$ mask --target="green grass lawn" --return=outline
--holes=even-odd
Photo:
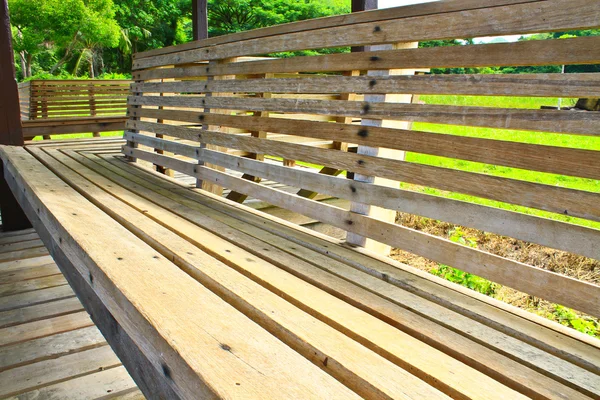
[[[600,181],[520,169],[415,153],[407,153],[406,157],[407,161],[492,175],[593,192],[600,193]],[[440,124],[422,123],[414,123],[412,128],[416,130],[447,134],[546,145],[593,150],[600,151],[600,137],[499,129],[457,126]],[[420,100],[428,104],[436,104],[512,108],[538,109],[542,106],[556,106],[559,100],[555,98],[490,97],[478,96],[421,96]],[[445,192],[430,188],[420,189],[427,193],[497,207],[574,223],[600,229],[600,223],[513,205],[457,193]],[[574,105],[575,99],[563,99],[562,106]],[[411,185],[404,184],[409,189]]]
[[[55,135],[51,135],[51,139],[73,139],[84,138],[88,139],[93,137],[91,132],[86,133],[66,134]],[[101,137],[123,137],[123,131],[113,131],[109,132],[100,132]],[[37,136],[32,140],[36,141],[43,140],[42,136]]]

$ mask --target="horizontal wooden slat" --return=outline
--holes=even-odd
[[[543,0],[457,0],[450,2],[437,2],[384,9],[385,10],[373,10],[348,14],[294,22],[230,34],[186,43],[178,45],[144,51],[133,55],[134,59],[151,57],[157,55],[179,52],[183,50],[191,50],[204,47],[244,40],[260,38],[277,35],[345,25],[427,15],[469,10],[515,4],[539,2]]]
[[[597,27],[600,16],[600,4],[586,0],[555,0],[530,4],[523,4],[476,10],[465,13],[458,12],[374,22],[329,28],[307,32],[300,32],[277,36],[233,42],[211,47],[133,60],[133,70],[138,69],[206,60],[213,60],[233,57],[289,51],[358,45],[419,41],[439,39],[469,38],[482,36],[520,34],[554,31],[564,31]]]
[[[358,398],[355,394],[329,375],[281,342],[221,298],[190,277],[170,260],[162,256],[111,217],[100,210],[22,149],[4,147],[1,152],[8,172],[14,178],[9,181],[27,188],[27,193],[18,196],[23,201],[25,195],[35,211],[39,206],[42,223],[49,228],[55,240],[62,239],[62,245],[86,261],[76,265],[77,271],[95,291],[126,333],[134,336],[134,342],[152,362],[153,366],[170,372],[161,376],[185,398],[193,398],[220,395],[227,398],[243,392],[255,398],[287,396]],[[62,186],[60,194],[44,189],[48,185]],[[102,226],[103,234],[90,241],[90,237],[96,236],[97,226]],[[95,224],[82,223],[83,215],[94,220]],[[223,330],[222,315],[227,315],[227,327]],[[115,237],[123,237],[122,241],[113,242]],[[230,370],[236,370],[235,380],[231,375]],[[106,248],[111,248],[111,256],[107,256]],[[205,368],[208,359],[213,368]],[[80,212],[73,214],[73,206]]]
[[[251,175],[284,183],[293,187],[302,187],[316,192],[403,212],[414,214],[516,238],[571,252],[600,260],[600,248],[594,244],[600,241],[600,231],[566,223],[465,202],[394,188],[382,186],[309,172],[298,169],[292,169],[206,149],[201,149],[197,157],[207,162]],[[125,136],[130,141],[163,150],[195,157],[195,149],[191,146],[127,132]]]
[[[171,96],[130,96],[127,102],[132,105],[166,106],[257,111],[286,112],[377,119],[431,122],[436,123],[511,129],[592,135],[600,135],[600,131],[596,128],[600,123],[600,113],[586,112],[566,112],[558,110],[538,110],[436,105],[348,101],[297,99],[237,98],[225,97]]]
[[[142,108],[131,110],[131,114],[136,116],[194,123],[200,121],[209,124],[252,130],[310,137],[326,140],[343,141],[374,147],[382,147],[498,165],[594,179],[600,179],[600,164],[598,151],[510,142],[497,140],[448,135],[399,129],[375,127],[364,127],[355,125],[326,123],[314,121],[296,120],[292,123],[284,119],[267,118],[248,116],[237,116],[174,110],[158,110]],[[159,133],[168,128],[152,122],[128,120],[127,128]]]
[[[137,71],[133,73],[135,80],[223,75],[258,74],[272,72],[323,72],[357,70],[376,70],[401,68],[445,68],[503,66],[553,65],[574,64],[600,64],[600,37],[581,37],[571,39],[539,40],[505,43],[395,50],[298,57],[261,61],[223,63],[209,66],[193,66]]]
[[[468,247],[431,235],[401,226],[380,221],[376,219],[296,196],[279,190],[270,188],[205,167],[146,151],[125,147],[124,153],[205,180],[235,189],[250,196],[259,198],[277,206],[292,210],[348,231],[363,235],[433,260],[440,263],[446,264],[508,286],[592,314],[598,313],[597,304],[600,299],[600,287],[592,284],[567,277]],[[588,296],[577,296],[584,292]]]
[[[394,180],[459,192],[481,197],[594,220],[600,220],[600,194],[481,174],[424,165],[402,161],[342,152],[334,150],[320,149],[293,143],[279,143],[271,140],[205,131],[200,131],[195,135],[185,128],[169,127],[169,136],[182,136],[186,139],[196,140],[215,145],[258,153],[273,155],[289,159],[300,160],[371,176],[374,175]]]
[[[499,96],[579,97],[594,97],[600,93],[600,73],[575,73],[573,74],[539,74],[475,75],[471,74],[459,75],[404,75],[375,77],[369,76],[319,76],[308,78],[212,80],[208,81],[154,82],[132,84],[132,91],[142,93],[182,93],[242,92],[299,93],[376,93],[449,94]]]

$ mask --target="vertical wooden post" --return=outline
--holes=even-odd
[[[11,31],[7,0],[1,0],[0,17],[0,85],[2,92],[0,99],[0,144],[20,146],[24,145],[20,116],[18,89],[15,74]],[[2,230],[6,231],[26,229],[32,226],[13,195],[4,178],[4,165],[0,160],[0,214],[2,218]]]
[[[248,196],[245,194],[237,192],[232,190],[228,195],[227,198],[231,200],[236,202],[243,203]],[[258,138],[267,138],[267,131],[251,131],[251,136]],[[247,156],[248,158],[257,160],[264,161],[264,154],[253,153]],[[242,178],[253,181],[257,183],[261,181],[260,177],[253,176],[249,174],[243,174]],[[253,113],[254,116],[265,117],[269,116],[269,111],[259,111]],[[273,73],[260,74],[260,78],[269,79],[274,77]],[[264,92],[259,94],[260,97],[265,98],[271,98],[273,94]],[[286,161],[284,160],[284,166]]]
[[[396,211],[359,203],[351,203],[351,211],[361,214],[370,216],[376,219],[391,223],[395,223]],[[383,255],[389,255],[391,250],[390,246],[356,234],[348,232],[347,237],[348,243],[367,248]],[[383,157],[392,159],[403,160],[405,156],[405,151],[391,149],[370,147],[360,145],[358,149],[357,153],[371,156]],[[412,94],[370,94],[365,96],[365,102],[412,103]],[[410,123],[403,121],[377,120],[363,119],[360,124],[366,127],[371,126],[380,126],[399,129],[410,129]],[[379,177],[367,176],[359,174],[354,174],[354,180],[372,183],[384,186],[393,187],[399,187],[399,182]],[[390,70],[384,70],[368,71],[367,74],[374,77],[378,76],[397,75],[413,75],[416,71],[412,69],[394,69]],[[418,45],[417,41],[392,45],[371,46],[370,50],[383,50],[409,48],[416,48]]]
[[[207,9],[207,0],[192,0],[192,11],[193,33],[193,40],[199,40],[208,38],[208,32]]]
[[[95,86],[93,82],[89,82],[89,90],[88,94],[89,98],[90,116],[96,116],[97,114],[96,106],[95,91]],[[92,132],[94,138],[95,137],[99,137],[101,136],[99,132]]]
[[[214,194],[221,196],[223,193],[223,187],[208,181],[203,181],[197,178],[196,187],[201,188]],[[213,125],[203,124],[201,129],[205,130],[221,132],[227,132],[229,128],[217,125]],[[211,61],[208,63],[209,69],[219,64],[235,62],[239,59],[237,58],[229,58],[227,59],[223,59]],[[226,148],[215,145],[207,144],[201,141],[200,148],[205,148],[211,150],[226,152]],[[235,75],[220,75],[216,76],[207,76],[208,81],[215,80],[222,80],[235,79]],[[231,110],[219,109],[212,109],[207,106],[204,110],[205,113],[230,114]],[[197,164],[220,171],[225,171],[225,168],[214,164],[206,163],[202,159]],[[212,92],[204,94],[207,97],[229,97],[233,95],[233,93],[225,93]]]
[[[391,223],[395,223],[396,212],[394,211],[359,203],[351,203],[351,211]],[[348,231],[347,238],[348,243],[369,249],[386,256],[390,254],[391,247]],[[395,159],[404,159],[405,152],[397,150],[377,148],[365,146],[359,146],[356,153]],[[365,96],[365,102],[381,102],[408,103],[412,102],[412,94],[371,94]],[[361,126],[380,126],[404,129],[410,129],[409,122],[399,121],[374,120],[362,119]],[[385,186],[397,187],[400,183],[383,178],[354,174],[354,180],[373,183]],[[352,47],[353,52],[369,50],[382,50],[418,47],[418,42],[392,45],[370,46],[367,50],[363,47]],[[352,12],[364,11],[378,8],[377,0],[352,0]],[[396,70],[368,71],[368,75],[377,76],[414,74],[415,70],[394,69]]]

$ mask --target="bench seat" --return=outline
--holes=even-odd
[[[66,134],[86,132],[102,132],[119,131],[124,129],[127,118],[124,114],[115,116],[102,116],[54,118],[29,120],[22,120],[23,135],[25,140],[29,140],[36,136],[42,136],[54,134]]]
[[[113,139],[61,142],[52,141],[20,147],[0,147],[6,180],[44,242],[101,329],[114,333],[107,338],[143,392],[157,398],[478,398],[528,398],[584,399],[600,397],[600,342],[570,329],[365,250],[353,248],[338,241],[190,186],[125,160],[120,151],[124,141]]]

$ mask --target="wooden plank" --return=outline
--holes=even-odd
[[[273,26],[235,33],[177,45],[136,53],[132,56],[135,59],[199,48],[220,44],[244,40],[323,28],[394,19],[444,13],[456,11],[464,11],[481,8],[486,8],[505,5],[536,2],[541,0],[459,0],[451,2],[419,4],[358,13],[307,20]]]
[[[95,326],[89,327],[36,339],[13,345],[5,346],[0,348],[0,372],[10,369],[50,359],[55,359],[62,356],[107,345],[104,338]]]
[[[85,306],[93,321],[100,330],[131,375],[137,382],[140,389],[147,393],[149,398],[155,397],[176,400],[180,398],[162,379],[164,372],[162,368],[158,369],[153,366],[116,320],[107,310],[90,285],[78,272],[71,261],[67,258],[58,245],[52,238],[46,228],[36,219],[34,210],[29,203],[24,203],[25,212],[31,217],[41,238],[52,251],[52,255],[60,266],[65,276],[80,298],[85,299]],[[80,260],[75,259],[74,263],[83,264]],[[140,396],[134,395],[134,399]]]
[[[3,272],[0,268],[0,284],[5,284],[14,282],[25,281],[32,279],[40,278],[58,274],[60,274],[60,270],[58,268],[54,263],[44,265],[30,268],[23,268],[15,271],[9,272]]]
[[[258,129],[285,134],[334,140],[350,140],[356,144],[377,147],[383,147],[485,163],[501,165],[552,173],[584,177],[592,179],[600,179],[600,165],[597,161],[598,151],[543,145],[539,145],[470,137],[447,135],[425,132],[375,127],[368,128],[365,135],[364,128],[354,125],[333,124],[313,121],[296,121],[292,124],[285,120],[272,118],[259,120],[251,116],[218,116],[188,111],[140,109],[136,113],[142,117],[157,116],[163,117],[168,115],[172,120],[186,122],[195,122],[201,117],[208,122],[240,128]],[[127,121],[127,127],[151,132],[169,129],[146,121]]]
[[[11,344],[15,344],[39,338],[56,334],[86,327],[94,325],[87,313],[85,311],[54,317],[0,329],[0,346],[5,346]]]
[[[65,285],[39,290],[35,292],[24,293],[1,297],[0,300],[0,311],[5,311],[12,310],[37,304],[71,297],[73,294],[72,290],[66,285]]]
[[[339,198],[350,199],[366,204],[370,204],[389,209],[423,216],[500,234],[584,255],[591,258],[600,259],[600,250],[593,244],[600,240],[600,231],[566,223],[500,209],[394,188],[390,188],[359,182],[349,182],[344,178],[327,177],[301,170],[292,170],[280,166],[255,162],[233,155],[204,151],[200,156],[212,162],[218,162],[227,168],[259,176],[295,187],[303,186],[312,190]],[[157,142],[141,139],[141,143],[154,146]]]
[[[30,249],[38,247],[43,246],[43,244],[39,238],[37,239],[17,242],[15,243],[0,244],[0,254],[5,253],[18,251]]]
[[[35,321],[51,317],[59,316],[82,311],[83,307],[79,301],[75,296],[72,292],[58,299],[51,299],[48,301],[15,309],[0,312],[0,327],[6,327]]]
[[[531,294],[557,302],[590,314],[599,313],[595,304],[600,300],[600,290],[598,286],[510,260],[408,228],[379,221],[369,217],[357,214],[306,199],[296,197],[284,192],[255,184],[217,171],[211,172],[201,167],[194,173],[192,164],[136,149],[126,149],[125,152],[131,152],[136,156],[193,176],[201,176],[221,182],[228,187],[232,187],[251,196],[263,199],[271,204],[292,210],[345,230],[352,231],[361,235],[374,238],[392,246],[423,256],[434,261],[454,267]],[[583,298],[575,294],[583,292],[589,293],[590,297]]]
[[[171,251],[189,261],[186,271],[237,306],[258,323],[316,364],[322,365],[323,360],[328,359],[326,367],[328,372],[357,392],[378,398],[392,396],[396,393],[413,390],[423,396],[437,398],[440,394],[409,374],[345,337],[325,324],[319,323],[311,317],[287,303],[277,296],[230,269],[220,262],[197,252],[197,248],[164,228],[158,228],[156,223],[148,219],[142,213],[131,213],[126,205],[112,198],[114,217],[143,234],[146,240],[158,247],[157,237],[161,235],[165,248],[174,249],[164,255],[171,258]],[[46,156],[37,154],[60,175],[74,185],[81,188],[84,180]],[[86,192],[97,206],[105,203],[107,195],[99,189],[89,188]],[[112,185],[92,172],[84,169],[81,174],[104,188]],[[191,265],[202,265],[202,271],[195,273],[190,272]],[[54,155],[69,164],[74,163],[54,152]],[[121,190],[120,193],[133,202],[133,197]],[[155,216],[150,207],[147,215]],[[411,388],[400,382],[410,382]],[[143,207],[152,205],[146,202]],[[249,289],[241,289],[244,285]],[[221,251],[225,253],[224,246]]]
[[[24,241],[33,240],[39,237],[35,231],[34,231],[32,232],[19,235],[7,236],[0,236],[0,245],[8,244],[13,243]],[[19,232],[21,231],[17,231],[15,232]]]
[[[32,400],[46,398],[53,398],[65,400],[95,399],[107,398],[107,392],[110,399],[129,398],[129,396],[123,397],[130,393],[138,397],[136,386],[124,367],[116,367],[74,379],[48,386],[8,398],[12,400]]]
[[[349,207],[352,212],[370,216],[379,220],[393,224],[396,220],[396,211],[353,201]],[[348,232],[345,240],[350,244],[360,246],[384,255],[391,255],[391,246],[363,236]],[[405,160],[405,152],[387,147],[378,147],[359,145],[356,150],[357,154],[400,160]],[[365,105],[380,102],[389,103],[413,103],[413,94],[377,94],[368,94],[364,96]],[[400,129],[410,129],[411,123],[407,121],[362,118],[360,124],[364,127],[384,127]],[[400,187],[400,182],[380,177],[355,173],[352,180],[366,182],[389,187]],[[387,70],[367,71],[367,76],[371,77],[397,75],[414,75],[416,71],[412,69],[393,69]],[[418,48],[418,41],[409,43],[401,43],[392,45],[370,46],[370,50],[405,49]]]
[[[23,259],[0,263],[0,273],[8,273],[16,271],[20,269],[26,268],[37,267],[53,263],[52,257],[49,255],[44,255],[38,257]]]
[[[260,92],[313,94],[328,93],[398,93],[459,95],[557,97],[595,97],[600,90],[600,77],[595,73],[574,73],[572,74],[512,74],[500,75],[488,74],[412,75],[382,76],[318,76],[301,79],[294,78],[238,79],[231,81],[224,80],[216,81],[197,81],[147,82],[133,84],[134,91],[142,93],[193,93],[226,92],[251,93]]]
[[[600,357],[594,357],[600,347],[597,341],[586,335],[544,318],[522,310],[432,275],[362,249],[346,247],[341,241],[238,204],[226,201],[210,194],[191,191],[177,180],[158,177],[143,167],[126,163],[113,156],[100,155],[101,158],[109,162],[110,169],[129,180],[140,178],[136,182],[179,202],[195,209],[201,204],[209,207],[211,216],[217,217],[221,213],[240,221],[236,228],[242,230],[253,226],[272,234],[293,242],[295,249],[285,248],[297,253],[298,245],[348,265],[447,308],[467,317],[473,321],[477,321],[596,373],[600,364]],[[270,237],[264,240],[268,243],[277,242]],[[312,255],[307,261],[315,260]]]
[[[42,245],[39,247],[31,248],[22,250],[18,250],[0,253],[0,263],[12,261],[29,258],[39,257],[48,254],[47,249]]]
[[[36,231],[32,228],[28,228],[26,229],[15,231],[6,231],[0,232],[0,238],[3,239],[10,237],[25,235],[27,235],[35,232]]]
[[[252,39],[181,52],[138,59],[133,61],[133,71],[145,68],[234,57],[289,51],[335,47],[459,38],[534,33],[552,31],[564,31],[597,27],[600,7],[597,3],[584,0],[556,0],[531,4],[522,4],[471,11],[467,13],[460,12],[375,22],[327,28],[315,31],[299,32],[265,38]],[[353,67],[345,69],[363,69]]]
[[[118,117],[116,121],[99,122],[97,123],[90,122],[68,124],[56,123],[52,121],[46,120],[48,123],[44,125],[40,124],[36,125],[32,125],[24,124],[24,129],[23,127],[25,137],[31,137],[49,134],[62,134],[86,132],[90,132],[94,131],[98,132],[119,131],[124,129],[125,125],[126,117]]]
[[[19,394],[42,388],[63,381],[91,374],[96,372],[113,368],[122,365],[110,347],[105,345],[100,347],[91,349],[84,351],[66,355],[53,359],[41,361],[35,363],[14,368],[0,372],[0,396],[6,397],[19,395]]]
[[[380,158],[341,152],[289,143],[280,143],[263,139],[203,131],[200,136],[202,141],[230,148],[251,151],[259,151],[267,154],[310,162],[364,174],[384,177],[389,179],[463,193],[496,200],[594,220],[600,220],[600,204],[597,193],[587,192],[487,175]],[[178,148],[178,152],[193,158],[199,157],[193,146],[162,142],[170,146]],[[177,136],[182,130],[176,127],[169,127],[170,135]],[[189,130],[185,130],[186,138],[190,138],[187,134]]]
[[[67,283],[63,276],[59,273],[54,275],[38,278],[34,278],[29,280],[18,282],[2,284],[0,286],[0,296],[4,296],[34,291],[36,290],[59,286],[68,284]]]
[[[86,201],[72,189],[64,188],[59,195],[43,189],[44,185],[62,182],[29,155],[18,149],[2,148],[1,155],[10,159],[9,167],[18,184],[28,188],[26,195],[33,203],[33,210],[52,208],[52,214],[61,224],[53,224],[45,218],[50,214],[43,211],[39,216],[47,226],[54,226],[57,241],[59,234],[64,245],[81,255],[85,255],[84,263],[75,265],[78,269],[91,268],[81,275],[87,280],[91,271],[94,288],[128,333],[134,335],[134,341],[143,344],[145,349],[156,349],[159,353],[149,354],[158,370],[168,368],[170,379],[169,384],[180,393],[188,393],[185,397],[196,398],[201,394],[213,394],[215,389],[222,397],[243,389],[244,393],[260,397],[288,395],[356,398],[353,393],[253,323],[232,307],[200,285],[169,261],[158,255],[123,227]],[[96,225],[103,225],[105,234],[97,238],[91,225],[82,224],[80,215],[92,215]],[[219,329],[222,315],[228,315],[228,326],[226,330]],[[153,326],[140,315],[153,315],[153,321],[161,321]],[[114,287],[128,287],[127,299]],[[108,245],[116,253],[107,258],[105,250]],[[201,368],[209,357],[214,368]],[[77,203],[78,216],[73,216],[71,210]],[[173,302],[173,307],[164,307],[167,299]],[[232,381],[231,369],[239,371]],[[93,243],[87,243],[85,236],[94,238]],[[224,349],[220,344],[226,344],[234,353]],[[122,237],[124,241],[114,242],[113,237]],[[126,307],[127,313],[120,311],[119,307]],[[202,373],[203,382],[199,381],[198,373]],[[137,308],[144,311],[140,314],[136,313]],[[234,325],[241,329],[231,329]]]
[[[139,71],[133,73],[136,80],[144,80],[166,78],[180,78],[194,76],[208,76],[229,74],[233,75],[248,74],[296,72],[323,72],[344,71],[350,69],[368,70],[391,69],[400,66],[404,68],[447,68],[470,67],[501,66],[557,65],[568,64],[591,64],[598,63],[600,59],[600,52],[598,48],[600,40],[596,37],[581,37],[571,39],[526,41],[511,43],[503,43],[467,46],[456,46],[354,53],[345,53],[308,57],[297,57],[271,60],[234,63],[215,67],[207,71],[205,66],[200,65]]]
[[[223,216],[219,216],[211,209],[201,206],[197,202],[183,201],[176,193],[169,198],[163,196],[173,192],[163,191],[164,195],[158,195],[138,186],[135,182],[144,182],[139,179],[134,181],[118,177],[114,173],[104,170],[100,166],[92,167],[91,162],[87,162],[81,157],[71,153],[70,155],[89,167],[105,176],[124,188],[133,191],[151,202],[146,202],[135,198],[128,194],[121,194],[125,191],[112,184],[101,184],[102,180],[93,179],[94,182],[120,198],[126,197],[129,204],[144,210],[144,214],[171,227],[179,234],[185,237],[203,237],[202,244],[196,241],[196,245],[218,258],[230,264],[234,264],[252,274],[261,274],[257,272],[251,272],[252,268],[242,261],[249,257],[234,247],[239,246],[257,257],[265,259],[283,269],[335,295],[336,290],[334,282],[346,287],[348,292],[353,294],[356,298],[349,303],[356,305],[363,304],[359,306],[365,311],[365,298],[379,299],[378,295],[362,293],[359,288],[341,280],[337,281],[313,266],[309,267],[299,257],[302,253],[302,259],[329,270],[341,264],[324,256],[320,256],[309,249],[295,247],[294,243],[268,234],[257,240],[249,237],[239,232],[251,233],[252,229],[248,228],[248,224],[240,223],[236,224],[231,222],[232,218],[225,224],[216,221],[228,220]],[[493,329],[485,333],[486,327],[479,328],[483,338],[489,338],[490,344],[483,340],[486,345],[493,347],[499,344],[509,347],[501,349],[505,352],[509,352],[519,358],[536,353],[543,370],[553,370],[547,365],[558,362],[532,348],[525,351],[523,344],[508,337],[494,339],[490,338],[497,335]],[[435,331],[443,330],[441,325],[429,325],[434,333],[425,333],[413,334],[420,338],[428,335],[437,337],[439,341],[437,346],[433,344],[437,348],[443,347],[447,350],[446,342],[455,345],[459,343],[466,343],[464,348],[450,353],[454,356],[459,358],[468,364],[474,366],[472,362],[464,361],[464,355],[474,351],[477,357],[473,357],[475,365],[481,367],[477,360],[487,349],[476,349],[477,345],[473,343],[468,343],[460,336],[454,339],[450,338],[455,333],[447,332],[436,333]],[[187,221],[175,222],[171,217],[165,216],[164,210],[171,211],[228,241],[235,243],[235,246],[225,245],[219,246],[205,233],[192,234],[191,227],[186,228]],[[450,320],[463,322],[461,330],[464,334],[471,331],[468,335],[472,337],[474,332],[479,332],[474,328],[477,324],[467,318],[461,319],[459,315],[449,316],[443,324],[448,324]],[[521,377],[527,376],[526,383],[521,379],[516,379],[519,383],[514,382],[520,389],[531,390],[530,384],[535,373],[529,371],[516,373],[516,376]],[[265,271],[266,276],[258,276],[254,279],[260,282],[273,280],[279,273]],[[405,315],[398,318],[399,324],[394,326],[406,331],[405,322],[415,318]],[[488,369],[500,356],[494,352],[489,352],[491,361],[482,363],[486,366],[486,373],[490,373]],[[502,377],[511,374],[505,370],[513,370],[521,367],[517,365],[511,367],[498,369]],[[413,328],[418,330],[427,325],[428,321],[415,321]],[[381,282],[381,285],[389,285],[375,278],[365,276],[365,280],[372,282]],[[301,283],[289,283],[300,290],[308,293],[309,289],[303,289]],[[423,303],[420,307],[428,309],[436,306]],[[382,305],[374,308],[380,310],[390,308]],[[355,280],[364,286],[364,278]],[[291,245],[293,256],[282,251],[289,251]],[[415,295],[412,300],[417,302],[422,301]],[[404,295],[403,304],[410,303]],[[349,266],[345,265],[345,270],[353,270]],[[375,312],[374,315],[382,318],[380,313]],[[222,248],[227,248],[230,252],[224,252]],[[324,304],[332,304],[328,301],[323,301]],[[75,168],[79,171],[84,169],[80,167]],[[412,304],[411,308],[420,308]],[[510,346],[515,346],[513,350],[509,350]],[[513,374],[510,380],[517,378]],[[254,260],[252,265],[261,260]],[[307,274],[314,277],[307,279]],[[284,291],[289,295],[290,289]],[[544,390],[539,387],[533,390]],[[563,389],[555,388],[558,392]],[[439,311],[444,309],[438,306]],[[184,203],[187,207],[181,207]],[[530,389],[522,389],[526,386]],[[403,293],[397,294],[402,297]]]
[[[445,124],[521,130],[540,131],[589,135],[600,135],[595,125],[600,124],[600,116],[592,112],[566,112],[559,110],[540,110],[463,106],[433,105],[348,101],[328,101],[303,99],[224,98],[192,96],[133,96],[129,98],[129,105],[165,106],[198,108],[204,107],[240,110],[303,113],[344,117],[428,122]]]

